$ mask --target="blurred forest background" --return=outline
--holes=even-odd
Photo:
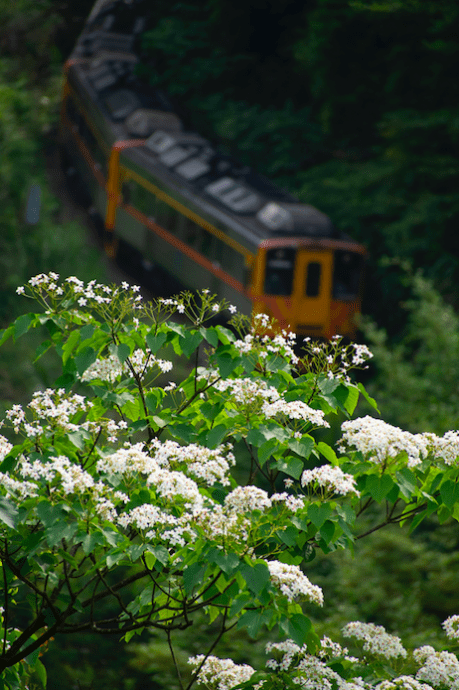
[[[379,403],[383,419],[411,431],[443,432],[459,426],[459,221],[459,6],[456,0],[208,0],[192,1],[144,0],[152,19],[142,39],[142,77],[167,92],[188,125],[333,218],[336,225],[367,246],[369,254],[361,335],[376,355],[364,382]],[[28,307],[15,294],[16,287],[36,273],[49,270],[107,282],[106,263],[86,229],[63,204],[56,155],[62,67],[94,2],[89,0],[0,0],[0,328]],[[339,554],[310,562],[307,576],[323,587],[327,603],[317,627],[337,630],[350,619],[372,621],[413,640],[435,643],[439,621],[459,611],[457,523],[440,525],[425,522],[410,538],[399,529],[377,533],[357,545],[355,559]],[[123,649],[114,641],[89,636],[52,643],[44,661],[48,668],[50,690],[62,687],[133,690],[177,687],[166,661],[167,647],[149,635]],[[49,372],[32,366],[32,346],[19,342],[0,352],[0,412],[12,403],[28,401],[31,391],[52,381]],[[263,643],[253,644],[240,635],[228,643],[233,657],[263,664]],[[24,222],[27,197],[31,184],[39,184],[42,190],[41,217],[35,226]],[[183,658],[199,651],[204,628],[183,639]]]

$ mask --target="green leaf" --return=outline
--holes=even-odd
[[[360,381],[357,385],[358,388],[368,403],[378,412],[379,412],[376,401],[368,394],[365,388],[361,382]]]
[[[62,348],[63,355],[62,360],[64,364],[68,359],[70,355],[75,348],[80,338],[80,332],[77,330],[73,330],[66,342]],[[52,341],[47,341],[50,342]]]
[[[77,530],[77,523],[72,523],[68,524],[63,521],[61,521],[45,530],[46,539],[50,547],[56,546],[62,539],[71,540],[71,539]]]
[[[213,547],[209,552],[207,556],[209,562],[214,563],[224,572],[228,575],[231,575],[237,568],[240,562],[239,556],[235,553],[226,553],[220,549]]]
[[[191,594],[195,588],[195,587],[199,587],[202,583],[205,572],[207,568],[207,564],[198,563],[194,563],[186,567],[183,571],[183,575],[184,587],[187,594]]]
[[[126,343],[122,343],[114,347],[114,353],[117,357],[121,364],[123,364],[129,356],[130,354],[130,348]]]
[[[292,456],[287,457],[276,461],[276,466],[279,470],[292,477],[299,480],[304,468],[302,460]]]
[[[152,333],[148,333],[146,336],[146,342],[148,346],[152,353],[152,354],[156,354],[158,351],[165,343],[167,338],[167,333],[161,332],[155,335]]]
[[[4,497],[0,497],[0,521],[5,524],[10,528],[15,529],[17,525],[18,521],[18,509]]]
[[[233,371],[239,366],[241,360],[240,357],[234,359],[227,351],[222,353],[217,353],[217,364],[219,371],[220,375],[224,378],[228,378]]]
[[[380,475],[382,476],[371,475],[366,478],[366,489],[375,501],[379,503],[389,494],[394,485],[392,478],[386,474]]]
[[[291,615],[288,619],[284,619],[280,621],[280,626],[289,638],[291,638],[297,645],[301,647],[305,644],[307,636],[311,628],[311,621],[304,614],[296,613]]]
[[[12,324],[6,329],[1,330],[0,333],[0,346],[10,338],[14,333],[14,324]]]
[[[220,424],[212,429],[208,432],[206,440],[208,448],[213,449],[220,445],[225,438],[228,434],[228,429],[224,425]]]
[[[20,316],[14,323],[14,339],[15,341],[29,330],[35,320],[35,314],[30,313]]]
[[[335,531],[335,523],[330,520],[326,520],[320,529],[320,535],[327,545],[332,541]]]
[[[270,611],[262,611],[264,612],[254,611],[246,611],[241,617],[238,622],[237,628],[239,629],[245,627],[253,640],[258,636],[263,625],[267,625],[270,623],[272,615]]]
[[[314,439],[308,435],[304,435],[301,439],[293,439],[289,441],[288,445],[291,450],[296,453],[301,457],[308,459],[314,447]]]
[[[440,487],[440,495],[443,502],[448,509],[452,510],[455,503],[459,501],[459,484],[450,480],[446,480]]]
[[[37,660],[34,666],[34,671],[38,678],[43,688],[46,688],[47,682],[47,674],[45,666],[43,664],[40,659],[37,659]]]
[[[264,563],[255,563],[254,565],[250,565],[247,563],[242,563],[239,570],[242,574],[250,591],[255,595],[259,595],[269,582],[270,578],[268,566]]]
[[[402,494],[407,500],[411,499],[416,489],[416,477],[412,471],[406,467],[396,472],[396,477],[398,481],[399,487]]]
[[[338,459],[334,450],[327,444],[323,442],[319,442],[317,445],[317,448],[322,455],[333,465],[338,465]]]
[[[81,541],[83,551],[85,555],[89,555],[96,547],[96,546],[104,544],[105,542],[103,535],[99,533],[95,533],[91,534],[85,534]]]
[[[180,338],[179,342],[183,353],[188,358],[197,348],[203,340],[203,335],[198,331],[187,331],[184,337]]]
[[[276,438],[271,438],[260,446],[258,450],[258,459],[261,466],[263,466],[269,458],[271,458],[275,449],[278,448],[278,442]]]
[[[325,522],[330,516],[332,511],[329,503],[325,503],[320,505],[316,503],[313,503],[308,507],[307,514],[308,517],[317,529],[319,529],[323,526]]]
[[[208,328],[204,328],[200,329],[200,331],[206,341],[213,347],[217,347],[219,343],[219,338],[218,331],[213,326]]]
[[[148,551],[152,553],[160,563],[164,566],[168,564],[170,556],[168,550],[163,546],[160,545],[156,546],[148,546]]]
[[[97,357],[95,351],[90,347],[86,347],[77,355],[76,355],[74,360],[78,373],[80,376],[96,361]]]

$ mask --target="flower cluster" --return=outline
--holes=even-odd
[[[440,460],[451,466],[457,463],[459,456],[459,432],[449,431],[441,438],[432,433],[412,434],[370,416],[344,422],[342,426],[343,434],[339,448],[342,453],[348,449],[360,451],[366,458],[385,467],[401,453],[405,453],[408,457],[408,467],[414,468],[430,455],[435,460]]]
[[[73,301],[80,308],[86,307],[97,312],[101,308],[113,305],[114,301],[119,297],[126,298],[131,302],[134,309],[139,308],[142,297],[139,293],[141,288],[137,285],[131,286],[125,281],[119,286],[110,287],[93,280],[86,284],[74,276],[67,277],[63,282],[59,284],[59,274],[51,272],[47,274],[39,274],[31,278],[25,286],[17,287],[17,294],[34,297],[48,309],[54,310],[62,302]]]
[[[365,458],[385,467],[401,453],[405,453],[408,457],[408,466],[413,467],[421,463],[427,455],[428,446],[426,437],[419,435],[414,435],[370,416],[344,422],[342,426],[343,434],[339,448],[340,452],[346,452],[347,449],[360,451]]]
[[[238,407],[241,406],[257,411],[264,402],[269,401],[271,402],[276,400],[280,397],[276,388],[268,385],[263,379],[237,378],[238,379],[223,379],[215,383],[213,388],[220,392],[226,392]]]
[[[368,653],[374,655],[382,656],[387,659],[396,658],[405,658],[407,653],[398,637],[388,634],[382,626],[378,626],[371,623],[364,623],[356,621],[348,624],[343,628],[342,632],[344,637],[352,637],[363,643],[363,650]]]
[[[272,355],[279,357],[293,365],[298,364],[299,359],[294,350],[296,343],[296,334],[285,330],[280,333],[274,334],[277,328],[274,320],[265,314],[260,313],[254,315],[250,331],[242,338],[236,340],[234,344],[240,353],[244,355],[252,355],[262,362]]]
[[[172,370],[173,366],[171,361],[156,358],[149,350],[145,351],[138,349],[132,353],[127,360],[123,363],[114,355],[110,355],[105,358],[100,358],[88,367],[81,377],[82,382],[92,381],[96,379],[113,383],[122,376],[136,376],[143,378],[147,371],[157,367],[162,373],[166,373]]]
[[[443,621],[442,625],[448,638],[452,640],[459,640],[459,615],[452,615]]]
[[[335,378],[350,382],[349,373],[352,369],[359,369],[366,368],[366,362],[373,357],[371,352],[366,345],[352,343],[346,346],[342,345],[342,336],[336,335],[329,341],[324,342],[314,341],[309,337],[304,339],[303,345],[306,355],[302,360],[303,365],[305,369],[314,373],[326,373],[329,378]]]
[[[375,687],[375,690],[432,690],[431,686],[427,684],[419,682],[415,677],[403,675],[389,680],[384,680]]]
[[[454,654],[447,652],[437,652],[433,651],[433,653],[428,654],[421,668],[416,672],[416,679],[424,681],[435,688],[446,688],[449,690],[458,690],[459,686],[459,662],[457,658]]]
[[[360,494],[355,485],[355,479],[352,475],[345,473],[337,466],[326,465],[310,470],[305,470],[301,477],[301,485],[304,487],[311,487],[311,489],[319,489],[324,495],[329,494],[335,494],[344,495],[353,494],[358,497]]]
[[[2,462],[12,449],[13,445],[10,443],[8,441],[4,436],[0,435],[0,462]]]
[[[325,419],[325,414],[320,410],[316,410],[312,408],[305,403],[299,400],[288,402],[282,399],[279,399],[271,403],[265,403],[262,408],[262,412],[267,418],[276,417],[285,417],[291,420],[297,420],[309,423],[316,427],[330,427],[329,423]]]
[[[267,562],[272,583],[274,584],[289,601],[299,600],[303,600],[323,606],[323,593],[321,588],[311,583],[298,566],[286,564],[275,560]]]
[[[241,683],[249,680],[254,673],[254,669],[248,665],[238,665],[229,659],[222,659],[212,656],[204,657],[204,655],[197,655],[199,656],[189,658],[188,663],[194,667],[194,671],[197,672],[197,680],[211,690],[230,690]]]

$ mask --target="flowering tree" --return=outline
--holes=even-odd
[[[294,352],[294,335],[275,332],[275,325],[262,314],[251,323],[233,313],[233,330],[211,323],[211,317],[230,307],[204,291],[144,305],[137,286],[85,284],[73,277],[60,282],[58,274],[39,275],[17,290],[40,306],[0,333],[0,342],[23,335],[32,328],[44,328],[47,332],[36,358],[53,349],[63,366],[54,388],[36,392],[26,409],[16,404],[7,411],[0,439],[0,589],[1,593],[0,688],[23,688],[31,672],[45,687],[47,675],[39,657],[49,640],[59,634],[83,631],[117,635],[127,641],[146,628],[163,631],[183,689],[197,682],[216,690],[243,687],[262,688],[367,686],[389,682],[378,690],[394,690],[402,684],[418,690],[419,680],[401,680],[387,663],[408,657],[400,641],[371,624],[349,623],[343,634],[364,643],[360,659],[329,639],[319,640],[302,605],[323,606],[323,591],[309,580],[303,569],[315,548],[327,553],[352,546],[355,539],[391,523],[409,523],[414,529],[425,516],[437,512],[441,520],[457,516],[459,433],[412,435],[370,417],[345,421],[337,449],[315,438],[315,431],[328,427],[332,416],[341,413],[351,418],[361,393],[375,406],[361,385],[350,382],[349,369],[364,366],[370,354],[364,345],[343,345],[339,337],[323,345],[306,340],[302,359]],[[222,636],[233,628],[246,628],[252,637],[276,626],[285,641],[268,647],[273,656],[264,672],[211,655]],[[204,654],[189,661],[194,669],[190,682],[183,680],[174,649],[174,632],[190,627],[198,611],[219,627]],[[437,687],[428,668],[444,665],[459,679],[451,654],[442,657],[426,646],[416,651],[417,677]],[[195,362],[190,374],[180,383],[163,383],[172,368],[171,356]],[[358,520],[374,503],[385,505],[385,515],[368,530],[361,531]],[[448,634],[456,635],[456,618],[445,623]],[[182,315],[180,323],[170,319],[174,313]],[[137,595],[127,596],[134,582]]]

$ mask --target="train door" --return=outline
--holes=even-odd
[[[297,252],[294,276],[292,325],[299,335],[313,335],[330,337],[330,303],[332,284],[332,253],[306,250],[301,250]]]

